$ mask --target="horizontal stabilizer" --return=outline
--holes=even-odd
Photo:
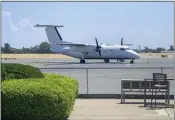
[[[61,26],[57,25],[41,25],[37,24],[33,27],[64,27],[63,25],[59,25]]]
[[[134,44],[124,44],[123,41],[123,36],[121,39],[121,45],[124,45],[129,46]]]
[[[134,45],[132,44],[122,44],[128,46]]]

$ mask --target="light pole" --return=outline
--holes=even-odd
[[[174,82],[175,80],[175,48],[174,50]],[[175,90],[174,92],[174,106],[175,104]],[[175,106],[174,108],[174,120],[175,120]],[[174,36],[174,48],[175,46],[175,34]],[[174,83],[174,89],[175,87],[175,81]],[[175,25],[174,28],[175,30]],[[173,6],[175,7],[175,5]],[[174,2],[174,4],[175,4],[175,3]],[[175,8],[174,8],[174,9],[175,9]]]
[[[174,82],[175,80],[175,33],[174,35]],[[175,104],[175,90],[174,92],[174,106]],[[175,106],[174,108],[174,120],[175,120]],[[174,29],[173,34],[175,31],[175,23],[174,25]],[[174,4],[174,12],[175,10],[175,2]],[[174,23],[175,21],[175,15],[174,17]],[[175,81],[174,83],[174,88],[175,86]]]
[[[175,87],[175,48],[174,50],[174,89]],[[174,92],[174,106],[175,104],[175,90]],[[174,120],[175,120],[175,106],[174,108]],[[175,46],[175,34],[174,36],[174,48]],[[175,6],[175,5],[174,4],[174,6]],[[174,27],[175,29],[175,26]]]

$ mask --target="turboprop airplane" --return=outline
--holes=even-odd
[[[95,36],[96,45],[94,44],[80,44],[64,41],[63,40],[60,34],[56,28],[63,27],[63,25],[59,26],[55,25],[40,25],[38,24],[33,27],[45,27],[46,34],[50,45],[50,49],[52,52],[65,55],[80,59],[80,63],[85,63],[85,59],[104,59],[104,62],[107,63],[109,62],[109,59],[116,59],[118,62],[118,60],[122,62],[126,59],[130,59],[131,60],[130,63],[133,64],[135,59],[139,59],[140,57],[140,55],[131,49],[127,46],[129,44],[123,44],[123,37],[121,40],[121,45],[115,44],[112,45],[108,44],[99,44],[96,37]]]

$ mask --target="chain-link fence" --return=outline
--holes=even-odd
[[[79,94],[120,94],[121,92],[121,79],[137,79],[144,80],[144,78],[152,78],[152,74],[155,73],[166,73],[168,78],[174,78],[174,71],[173,67],[137,67],[133,68],[134,67],[130,68],[42,68],[41,71],[44,72],[51,73],[55,73],[68,76],[76,79],[79,83]],[[173,95],[175,90],[173,84],[174,86],[174,80],[170,81],[170,94]]]

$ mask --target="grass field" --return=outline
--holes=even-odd
[[[73,58],[71,57],[59,54],[1,54],[1,58],[14,58],[18,59],[23,58]],[[168,55],[168,58],[173,58],[174,54],[175,53],[140,53],[141,58],[161,58],[161,55]]]
[[[161,55],[167,55],[167,58],[173,58],[174,57],[174,53],[140,53],[140,56],[143,58],[162,58]]]

